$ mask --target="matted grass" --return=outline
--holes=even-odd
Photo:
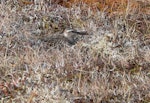
[[[51,4],[50,1],[43,0],[31,2],[28,2],[24,0],[8,0],[6,1],[1,1],[0,6],[0,103],[99,103],[103,102],[114,103],[118,102],[125,103],[127,102],[132,103],[146,103],[150,102],[150,27],[150,15],[148,11],[149,7],[149,0],[146,5],[144,2],[136,2],[136,5],[128,5],[123,13],[118,13],[121,11],[115,11],[107,12],[104,8],[100,10],[96,9],[92,10],[87,4],[82,3],[79,5],[73,5],[69,8],[67,8],[57,4]],[[89,34],[83,41],[79,41],[76,45],[70,47],[66,46],[60,50],[56,48],[51,47],[41,40],[47,37],[63,30],[68,27],[82,30],[86,30]]]

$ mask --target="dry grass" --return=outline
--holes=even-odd
[[[0,2],[0,77],[0,103],[99,103],[103,102],[114,103],[118,102],[119,103],[149,103],[150,101],[150,26],[150,15],[148,10],[150,2],[146,1],[147,5],[143,2],[139,1],[134,5],[129,3],[124,9],[123,13],[118,13],[121,11],[112,12],[108,14],[108,12],[104,10],[92,9],[85,4],[79,5],[72,5],[72,7],[68,8],[55,4],[51,4],[49,0],[38,0],[33,3],[31,1],[19,0],[8,0]],[[42,39],[59,31],[62,31],[65,27],[70,27],[78,29],[85,29],[90,35],[83,41],[78,42],[77,44],[71,47],[66,47],[59,50],[52,47],[44,48],[45,44]]]

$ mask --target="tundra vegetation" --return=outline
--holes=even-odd
[[[150,0],[33,0],[1,0],[0,3],[0,103],[149,103],[150,101]],[[77,39],[83,38],[71,46],[65,45],[61,48],[54,46],[49,44],[53,39],[52,37],[63,32],[67,28],[75,29],[78,31],[85,31],[89,34]],[[56,39],[58,42],[60,39]]]

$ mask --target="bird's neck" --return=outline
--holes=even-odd
[[[68,33],[64,32],[64,36],[67,37],[68,37]]]

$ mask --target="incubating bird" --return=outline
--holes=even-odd
[[[65,29],[62,33],[55,34],[49,37],[46,37],[41,40],[44,41],[48,47],[52,47],[56,48],[56,47],[60,49],[61,48],[66,46],[70,46],[74,45],[79,41],[83,40],[85,35],[87,35],[89,34],[85,31],[80,31],[73,29],[67,29],[69,28]]]

